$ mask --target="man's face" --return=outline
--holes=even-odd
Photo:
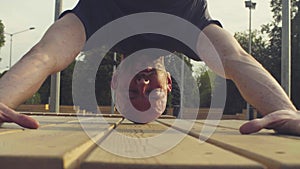
[[[167,93],[171,91],[171,83],[172,85],[170,74],[164,70],[148,66],[147,68],[142,70],[137,73],[132,74],[132,70],[136,69],[134,67],[128,68],[124,71],[120,71],[113,76],[112,87],[116,93],[116,106],[119,112],[125,116],[129,120],[140,123],[146,123],[156,119],[158,117],[164,112],[166,105],[167,97]]]
[[[169,76],[167,72],[163,70],[159,70],[154,68],[148,67],[148,68],[140,72],[136,75],[134,77],[131,81],[129,87],[129,98],[131,102],[134,107],[135,108],[140,111],[144,111],[148,110],[151,106],[149,99],[151,99],[165,99],[160,97],[167,95],[167,93],[171,90],[170,85],[170,80]],[[151,98],[150,97],[150,92],[151,94]],[[164,93],[163,95],[161,94]]]

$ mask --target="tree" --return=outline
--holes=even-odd
[[[95,86],[96,100],[97,98],[98,105],[110,105],[111,101],[110,99],[102,99],[105,98],[111,98],[110,87],[111,76],[113,71],[112,68],[112,58],[113,58],[111,53],[108,53],[102,61],[97,72]],[[64,70],[61,73],[60,104],[63,105],[73,105],[72,88],[73,73],[76,62],[75,61],[71,64]],[[51,80],[50,75],[46,80],[41,87],[38,92],[40,95],[40,99],[42,104],[46,104],[48,103],[48,99],[50,95],[50,90]],[[89,67],[89,65],[86,65],[87,70]],[[118,56],[119,61],[120,60],[120,56]]]
[[[208,71],[204,71],[199,77],[198,81],[199,87],[200,103],[200,107],[210,107],[211,103],[211,100],[213,87],[211,82],[214,81],[215,75],[211,70],[206,70]]]
[[[4,26],[2,22],[2,20],[0,20],[0,48],[4,45],[5,41],[4,32]]]
[[[98,69],[96,77],[95,88],[96,98],[98,105],[102,105],[109,106],[111,105],[111,84],[110,86],[111,82],[113,73],[113,67],[114,65],[118,65],[120,63],[122,55],[121,54],[117,54],[117,58],[116,62],[113,60],[114,56],[113,58],[114,53],[112,52],[111,52],[107,54],[102,61]]]
[[[267,69],[273,74],[281,75],[280,74],[278,68],[278,66],[273,66],[280,64],[279,60],[278,59],[274,59],[268,52],[268,45],[269,47],[268,41],[263,37],[266,36],[259,31],[255,29],[252,33],[251,39],[252,47],[252,55]],[[230,80],[226,80],[227,93],[225,105],[224,110],[224,114],[235,114],[241,112],[242,112],[243,107],[244,109],[246,105],[246,101],[244,100],[235,84]],[[248,51],[249,37],[249,32],[245,31],[246,32],[237,32],[234,36],[240,44],[244,50]]]
[[[292,6],[291,10],[292,20],[292,35],[291,40],[292,38],[292,87],[291,91],[292,95],[292,100],[298,109],[300,108],[300,96],[296,94],[300,93],[299,92],[300,76],[299,63],[300,65],[299,53],[300,55],[299,48],[299,33],[300,29],[299,28],[300,18],[299,14],[300,4],[299,6],[300,1],[298,0],[292,0]],[[270,39],[270,45],[268,48],[270,54],[275,57],[281,58],[281,23],[282,17],[281,13],[282,9],[282,0],[271,0],[271,6],[273,14],[273,17],[274,21],[268,24],[264,25],[262,31],[263,31],[269,35]],[[280,78],[280,74],[277,78],[279,80]],[[280,68],[280,64],[278,67]]]
[[[184,69],[184,73],[183,77],[184,77],[183,81],[185,85],[187,84],[190,86],[184,86],[182,104],[183,102],[185,107],[193,107],[199,103],[196,99],[194,99],[192,102],[190,98],[197,98],[198,98],[199,94],[197,91],[198,91],[198,87],[196,83],[192,83],[196,81],[195,80],[191,73],[192,71],[192,67],[191,60],[183,54],[181,53],[176,53],[176,51],[174,55],[166,56],[165,59],[165,65],[168,70],[171,74],[172,78],[172,91],[169,96],[169,101],[167,101],[173,105],[171,106],[176,106],[180,105],[181,101],[180,100],[181,96],[179,95],[181,94],[180,89],[181,72],[182,60],[180,59],[183,59],[185,64]],[[177,77],[179,81],[178,82],[174,79]],[[178,56],[179,58],[176,57]]]
[[[280,55],[275,54],[273,53],[277,53],[280,50],[278,46],[281,46],[281,42],[279,43],[271,43],[274,41],[269,42],[266,38],[266,34],[263,33],[264,29],[264,26],[260,31],[258,30],[254,30],[251,34],[252,40],[251,38],[252,46],[252,56],[257,60],[279,81],[280,79],[280,59],[281,59]],[[249,35],[250,34],[247,31],[243,32],[239,32],[235,33],[234,37],[236,38],[241,45],[244,50],[248,51]]]
[[[61,72],[61,76],[60,97],[60,104],[63,105],[73,105],[72,92],[72,80],[74,67],[76,62],[74,60],[66,69]]]
[[[270,23],[263,25],[260,30],[254,30],[252,33],[252,55],[273,75],[278,82],[280,82],[281,76],[281,22],[282,0],[272,0],[270,4],[273,14],[273,19],[275,20]],[[300,73],[299,66],[300,62],[299,55],[299,27],[300,19],[299,13],[297,9],[299,9],[299,0],[292,0],[292,15],[293,19],[292,26],[292,45],[293,43],[292,52],[292,98],[294,102],[299,109],[300,105],[300,97],[295,93],[299,93],[299,89],[300,77]],[[239,105],[237,103],[243,104],[240,102],[242,98],[238,94],[237,88],[229,81],[227,81],[227,90],[231,97],[227,97],[225,109],[225,113],[232,112],[231,109]],[[248,48],[248,40],[249,34],[246,30],[246,32],[238,32],[234,35],[241,45],[247,52]],[[268,41],[264,39],[268,36]],[[297,4],[298,8],[295,8]]]

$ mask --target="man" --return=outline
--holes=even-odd
[[[146,123],[154,120],[160,116],[164,111],[166,107],[167,99],[167,95],[172,89],[172,82],[170,73],[166,71],[164,63],[164,57],[159,56],[166,52],[160,50],[154,49],[147,49],[136,52],[131,55],[129,59],[123,60],[115,73],[114,73],[111,84],[111,88],[115,91],[116,95],[116,99],[115,103],[117,109],[123,116],[132,121],[139,123]]]
[[[162,12],[177,16],[187,20],[203,31],[198,36],[196,48],[202,59],[211,69],[220,75],[234,81],[244,98],[264,115],[264,118],[251,121],[242,126],[239,130],[244,134],[256,132],[263,128],[269,128],[284,133],[300,135],[300,115],[278,83],[272,77],[256,60],[244,51],[233,37],[221,27],[219,22],[211,19],[207,10],[207,5],[205,0],[163,0],[156,1],[126,0],[112,0],[108,1],[90,0],[82,0],[78,4],[72,11],[65,12],[60,19],[49,28],[39,43],[34,46],[12,69],[4,75],[0,82],[0,122],[14,122],[29,128],[38,128],[38,123],[29,117],[16,113],[13,109],[35,93],[47,76],[63,69],[71,63],[84,46],[85,42],[93,33],[106,24],[113,20],[130,14],[142,12]],[[164,42],[164,38],[158,38],[154,37],[139,37],[132,42],[138,41],[134,45],[142,45],[148,43],[152,45],[145,47],[158,47],[152,44],[158,43],[160,47],[170,50],[177,50],[186,54],[193,59],[199,60],[199,57],[193,53],[186,52],[186,47],[176,44],[172,47],[160,42]],[[211,43],[215,47],[217,54],[221,58],[217,58],[216,54],[210,48]],[[220,59],[222,63],[215,62]],[[146,43],[138,43],[141,40]],[[225,72],[221,71],[223,66]],[[125,45],[123,49],[129,47]]]

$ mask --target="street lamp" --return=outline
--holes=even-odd
[[[251,1],[252,0],[248,0],[246,1],[245,2],[245,7],[248,8],[249,8],[249,39],[248,43],[249,47],[248,48],[248,52],[251,56],[252,50],[252,34],[251,30],[252,24],[251,25],[252,21],[252,9],[255,9],[256,5],[256,3]],[[249,120],[253,119],[253,109],[251,105],[247,103],[247,113],[246,118],[250,119]]]
[[[251,42],[252,34],[251,30],[252,24],[252,9],[255,9],[256,5],[256,3],[251,1],[252,0],[247,0],[249,1],[245,1],[245,7],[248,8],[249,8],[249,45],[248,52],[250,55],[252,51],[251,50],[252,47],[251,44],[252,46]]]
[[[12,51],[13,37],[14,35],[18,34],[32,30],[36,29],[34,28],[36,27],[30,27],[30,28],[20,31],[13,33],[8,33],[6,32],[4,33],[10,36],[10,55],[9,66],[9,70],[11,68],[12,64]]]

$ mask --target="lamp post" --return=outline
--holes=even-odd
[[[286,93],[290,98],[291,96],[291,44],[291,8],[291,0],[283,0],[282,3],[282,41],[281,60],[281,84]]]
[[[56,72],[58,73],[51,75],[51,79],[50,94],[49,105],[50,103],[50,112],[54,112],[59,113],[60,107],[60,79],[61,75],[60,72]],[[60,14],[62,10],[62,0],[55,0],[55,15],[54,17],[55,21],[58,20]]]
[[[245,2],[245,7],[248,8],[249,8],[249,37],[248,46],[249,44],[248,50],[248,52],[251,56],[252,50],[252,30],[251,32],[252,26],[252,10],[254,10],[256,6],[256,3],[251,1],[252,0],[248,0],[246,1]],[[251,105],[247,103],[247,111],[246,118],[250,120],[253,119],[253,109]]]
[[[250,0],[246,1],[245,2],[245,7],[248,8],[249,8],[249,44],[248,53],[251,54],[252,52],[251,47],[252,49],[252,43],[251,45],[252,40],[251,42],[252,36],[252,31],[251,33],[252,25],[252,9],[255,9],[256,5],[256,3],[255,3]]]
[[[12,64],[12,50],[13,40],[13,36],[18,34],[32,30],[36,29],[34,28],[36,27],[30,27],[30,28],[20,31],[13,33],[8,33],[6,32],[4,33],[10,36],[10,53],[9,57],[10,55],[9,64],[9,70],[11,68]]]

